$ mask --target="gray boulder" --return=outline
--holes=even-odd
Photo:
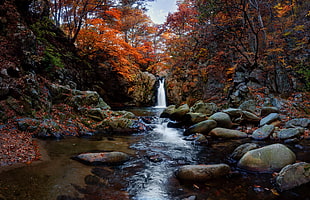
[[[209,116],[215,113],[218,109],[217,105],[214,103],[204,103],[204,102],[200,100],[201,101],[197,101],[190,109],[190,112],[195,113],[202,113],[207,115],[208,116]]]
[[[241,116],[242,114],[242,110],[240,109],[233,108],[229,108],[224,110],[221,112],[227,113],[230,117],[235,118],[237,118]]]
[[[213,165],[188,165],[182,166],[177,170],[176,174],[177,178],[182,179],[180,180],[195,181],[205,181],[223,176],[224,176],[230,173],[230,167],[226,164],[215,164]]]
[[[228,129],[224,128],[214,128],[214,130],[213,128],[209,134],[214,137],[225,138],[244,138],[249,136],[245,133],[237,130]]]
[[[242,117],[241,121],[252,122],[256,122],[260,121],[260,118],[256,115],[253,113],[246,111],[242,111]]]
[[[80,161],[85,162],[89,164],[119,164],[129,160],[129,156],[125,153],[121,152],[105,152],[101,153],[87,153],[79,154],[76,158]]]
[[[269,124],[277,120],[278,120],[280,115],[277,113],[270,113],[270,114],[262,119],[261,118],[260,125],[260,126],[264,126],[265,124]]]
[[[237,147],[233,152],[230,157],[233,159],[238,160],[246,153],[251,150],[259,148],[259,145],[254,143],[247,143],[243,144]]]
[[[214,114],[209,117],[209,120],[215,120],[217,123],[217,127],[227,128],[231,128],[232,126],[232,122],[230,116],[226,113],[222,112],[218,112]]]
[[[304,129],[302,128],[289,128],[287,129],[283,129],[278,132],[278,138],[280,139],[284,139],[282,140],[293,138],[295,137],[299,137],[304,131]]]
[[[298,119],[293,119],[287,122],[286,121],[285,127],[288,128],[293,128],[297,127],[310,128],[310,119],[306,118],[296,118]]]
[[[214,120],[206,120],[201,122],[200,122],[192,126],[190,126],[186,131],[185,129],[184,135],[189,135],[197,133],[201,133],[206,135],[213,129],[217,126],[217,122]]]
[[[268,138],[273,132],[275,128],[274,125],[264,125],[264,126],[254,131],[252,135],[252,138],[256,140],[263,140]]]
[[[263,172],[270,171],[276,171],[281,169],[285,166],[293,163],[296,161],[296,157],[294,153],[288,148],[285,145],[281,144],[273,144],[261,148],[252,150],[243,155],[243,157],[239,160],[238,165],[241,168],[247,169],[247,170]]]
[[[288,165],[282,169],[279,173],[276,178],[276,182],[277,188],[281,191],[283,191],[288,190],[306,183],[310,182],[310,164],[305,162],[299,162],[301,163],[297,163],[290,165]]]

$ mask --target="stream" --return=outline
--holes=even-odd
[[[62,140],[51,140],[39,141],[46,151],[46,157],[43,161],[0,173],[0,200],[89,200],[112,199],[121,200],[125,199],[140,200],[203,200],[249,200],[255,199],[262,200],[278,199],[284,200],[301,199],[305,200],[310,199],[309,184],[281,193],[276,192],[273,185],[273,175],[267,173],[263,174],[246,172],[238,169],[235,162],[229,159],[229,155],[239,145],[248,142],[253,142],[249,138],[234,140],[211,140],[209,144],[199,145],[183,139],[183,129],[167,128],[167,119],[162,119],[158,117],[163,109],[150,107],[142,108],[126,109],[140,116],[148,116],[152,122],[150,131],[128,135],[97,135],[86,138],[69,137]],[[191,164],[217,164],[225,163],[230,165],[233,172],[228,176],[202,183],[181,182],[173,174],[179,166]],[[97,152],[100,151],[120,151],[129,154],[131,159],[123,164],[116,166],[101,165],[95,166],[85,165],[71,158],[82,152]],[[297,160],[310,162],[310,140],[304,140],[297,145],[288,146],[296,153]],[[262,145],[268,144],[263,141],[257,141]]]

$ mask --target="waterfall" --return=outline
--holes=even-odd
[[[159,80],[159,86],[157,90],[157,96],[156,107],[159,108],[165,108],[166,106],[166,97],[165,90],[164,86],[165,82],[164,78],[163,78]]]

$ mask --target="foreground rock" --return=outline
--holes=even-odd
[[[269,137],[273,132],[275,128],[275,126],[273,125],[264,125],[264,126],[254,131],[252,135],[252,138],[256,140],[263,140],[269,138]]]
[[[304,129],[302,128],[289,128],[287,129],[283,129],[278,132],[278,137],[279,139],[283,139],[283,140],[297,137],[297,138],[302,134],[304,133]]]
[[[213,165],[189,165],[181,166],[176,173],[177,178],[182,179],[180,180],[197,181],[205,181],[227,175],[230,171],[230,167],[226,164],[215,164]]]
[[[276,184],[279,190],[282,191],[286,190],[291,189],[300,185],[310,182],[310,164],[305,162],[300,162],[302,163],[297,163],[290,165],[287,166],[282,169],[276,178]]]
[[[265,172],[270,171],[277,171],[281,169],[285,166],[293,163],[296,161],[296,157],[294,153],[288,148],[285,145],[281,144],[273,144],[261,148],[252,150],[248,152],[242,157],[238,163],[238,167],[253,171]]]
[[[211,130],[210,135],[215,137],[224,138],[244,138],[249,136],[245,133],[237,130],[228,129],[224,128],[215,128]]]
[[[85,153],[81,154],[76,157],[79,161],[89,164],[120,164],[128,160],[129,160],[129,156],[126,154],[122,152],[105,152],[101,153]]]
[[[200,122],[188,128],[184,133],[184,135],[189,135],[197,133],[205,134],[205,135],[207,134],[213,129],[217,126],[217,122],[214,120],[207,120]]]

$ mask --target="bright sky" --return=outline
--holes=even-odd
[[[149,15],[153,22],[157,24],[163,24],[166,20],[166,18],[169,12],[172,13],[176,11],[177,10],[176,1],[177,0],[156,0],[153,2],[149,2],[147,7],[149,10],[147,11],[147,15]]]

